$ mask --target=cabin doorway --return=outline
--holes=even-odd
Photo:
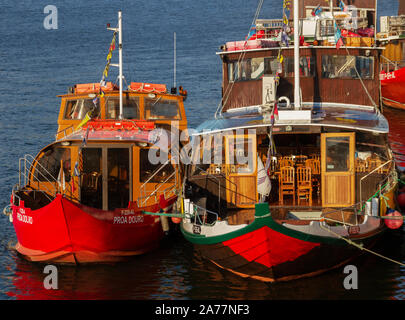
[[[81,186],[80,191],[81,203],[94,208],[106,210],[113,210],[117,208],[127,208],[130,200],[131,189],[130,186],[130,177],[131,173],[130,166],[130,152],[129,147],[120,148],[110,147],[90,147],[82,149],[82,156],[83,166],[81,176]]]
[[[355,132],[350,133],[325,133],[321,135],[321,152],[322,192],[323,207],[347,207],[353,205],[355,201],[355,172],[354,168],[355,148]]]

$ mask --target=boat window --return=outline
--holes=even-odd
[[[271,57],[267,58],[253,58],[245,59],[241,61],[234,61],[228,63],[228,76],[230,82],[236,81],[240,81],[257,80],[262,79],[263,75],[276,75],[279,65],[276,57]]]
[[[39,181],[46,182],[46,181],[53,182],[57,180],[58,178],[63,179],[60,175],[61,164],[62,162],[63,168],[64,178],[65,182],[70,182],[71,178],[71,154],[70,149],[52,146],[44,151],[43,155],[39,160],[35,167],[34,176],[35,181]]]
[[[181,118],[180,114],[179,105],[177,100],[171,100],[162,98],[162,96],[155,98],[145,98],[145,119],[179,119]]]
[[[357,71],[362,79],[373,79],[374,61],[374,57],[354,56],[322,56],[322,78],[339,78],[358,79]]]
[[[171,176],[175,170],[170,162],[165,165],[161,164],[163,163],[153,164],[151,163],[148,158],[149,149],[140,149],[140,159],[139,163],[140,173],[140,182],[145,182],[147,181],[152,183],[173,182],[174,180],[174,176],[175,175]],[[167,156],[160,154],[159,157],[163,159],[168,159]],[[160,150],[157,152],[165,152]]]
[[[305,56],[301,56],[299,65],[300,69],[300,77],[313,77],[315,74],[315,57]],[[285,77],[294,77],[294,59],[293,57],[289,57],[284,59],[284,69]]]
[[[107,154],[107,167],[108,175],[107,179],[108,183],[108,210],[113,210],[117,208],[124,208],[128,207],[129,200],[130,186],[129,148],[109,148]]]
[[[378,158],[383,161],[387,161],[389,158],[387,151],[388,151],[387,146],[387,136],[382,134],[376,135],[371,134],[373,133],[365,132],[357,132],[356,135],[356,150],[355,157],[365,161],[369,158]]]
[[[94,117],[98,115],[100,111],[99,99],[97,99],[93,101],[93,99],[77,99],[73,100],[67,100],[66,103],[65,110],[64,119],[71,120],[80,120],[84,118],[86,114],[90,111],[93,111],[94,113],[92,116]]]
[[[102,148],[83,148],[82,151],[82,157],[81,155],[82,162],[81,177],[80,175],[81,183],[80,182],[81,190],[81,203],[85,205],[100,209],[104,208],[102,199],[103,197],[102,160]]]
[[[244,174],[249,173],[253,173],[254,169],[254,162],[253,155],[257,153],[253,151],[253,145],[252,138],[249,138],[241,136],[234,137],[230,136],[228,139],[228,162],[226,163],[230,165],[230,173],[240,173]]]
[[[200,145],[193,150],[192,161],[193,165],[192,170],[192,175],[198,175],[205,172],[209,172],[211,174],[219,174],[221,173],[226,174],[224,165],[225,163],[225,139],[222,133],[217,134],[201,136]]]
[[[123,119],[139,119],[139,98],[135,97],[131,97],[123,96]],[[119,106],[120,104],[118,95],[113,97],[108,97],[106,103],[107,108],[106,113],[106,119],[119,119]]]
[[[330,137],[326,139],[326,172],[344,172],[349,170],[350,143],[350,137]]]

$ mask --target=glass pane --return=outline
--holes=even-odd
[[[139,119],[139,99],[135,97],[123,97],[123,119]],[[107,103],[106,118],[109,119],[119,119],[119,97],[108,97]]]
[[[140,182],[146,182],[150,178],[149,182],[153,183],[170,182],[174,182],[174,175],[169,179],[168,179],[170,175],[174,172],[174,168],[170,162],[163,167],[162,168],[163,163],[152,164],[148,158],[149,149],[140,149]],[[168,159],[167,155],[159,154],[160,159]],[[159,150],[160,153],[165,151]],[[151,178],[152,174],[154,176]]]
[[[102,148],[83,148],[82,151],[82,159],[83,167],[81,171],[81,203],[88,206],[100,209],[102,209],[102,194],[103,196],[102,187],[102,167],[101,163],[102,157]]]
[[[278,71],[280,74],[282,70],[279,70],[279,64],[276,57],[273,58],[265,58],[264,60],[265,68],[264,73],[267,75],[276,75]]]
[[[113,210],[117,208],[127,208],[129,203],[129,193],[130,189],[129,178],[129,148],[110,148],[107,153],[108,181],[108,210]]]
[[[231,173],[252,173],[254,164],[253,159],[253,144],[251,138],[237,137],[236,138],[230,137],[228,143],[229,163],[226,163],[231,165]]]
[[[79,99],[77,100],[70,100],[66,102],[66,105],[64,119],[75,120],[80,120],[84,118],[87,113],[91,110],[94,110],[95,112],[92,116],[94,117],[98,115],[100,110],[99,101],[99,99],[95,100],[98,102],[94,103],[92,99]]]
[[[313,57],[300,57],[300,77],[310,77],[314,76],[315,72],[315,58]],[[285,72],[285,76],[288,77],[293,77],[294,75],[294,58],[285,58],[284,60]]]
[[[257,80],[262,78],[264,73],[264,59],[262,58],[252,58],[251,61],[251,80]]]
[[[340,172],[349,171],[350,143],[350,137],[330,137],[326,139],[326,172]]]
[[[65,182],[70,182],[71,178],[71,160],[70,149],[66,148],[56,148],[52,146],[52,147],[45,151],[43,155],[39,160],[35,168],[34,175],[35,181],[47,181],[51,182],[55,181],[58,177],[60,172],[61,162],[62,160]]]
[[[162,99],[162,96],[155,99],[145,98],[145,119],[180,119],[180,115],[178,101],[174,100]]]
[[[345,78],[354,79],[358,78],[357,71],[362,79],[373,79],[374,61],[374,57],[352,56],[322,56],[322,76],[325,78]]]

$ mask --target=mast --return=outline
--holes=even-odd
[[[294,109],[299,110],[301,109],[300,92],[300,84],[299,63],[299,43],[300,45],[299,36],[299,0],[294,0]]]
[[[123,70],[122,61],[122,12],[118,10],[118,23],[119,43],[119,104],[120,102],[119,109],[119,119],[123,119],[123,97],[122,93],[123,85],[123,75],[122,68]]]
[[[118,28],[110,28],[108,23],[108,25],[107,29],[116,32],[118,32],[118,37],[119,47],[118,52],[119,50],[119,63],[117,64],[111,64],[111,66],[118,67],[119,69],[119,74],[118,78],[119,80],[119,119],[123,119],[123,93],[122,95],[123,89],[123,76],[122,49],[122,14],[121,10],[119,11],[118,12]]]

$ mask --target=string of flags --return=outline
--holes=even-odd
[[[101,89],[101,87],[105,86],[105,80],[108,76],[109,69],[112,57],[112,51],[115,50],[116,38],[117,31],[116,30],[113,34],[112,42],[111,42],[107,56],[106,61],[107,59],[107,63],[104,69],[101,81],[100,82],[100,97],[104,97],[104,93]]]
[[[284,0],[283,3],[283,21],[282,25],[283,25],[281,33],[281,42],[285,44],[285,46],[289,47],[289,39],[287,33],[289,30],[289,16],[290,12],[291,0]],[[287,14],[288,11],[288,16]]]

